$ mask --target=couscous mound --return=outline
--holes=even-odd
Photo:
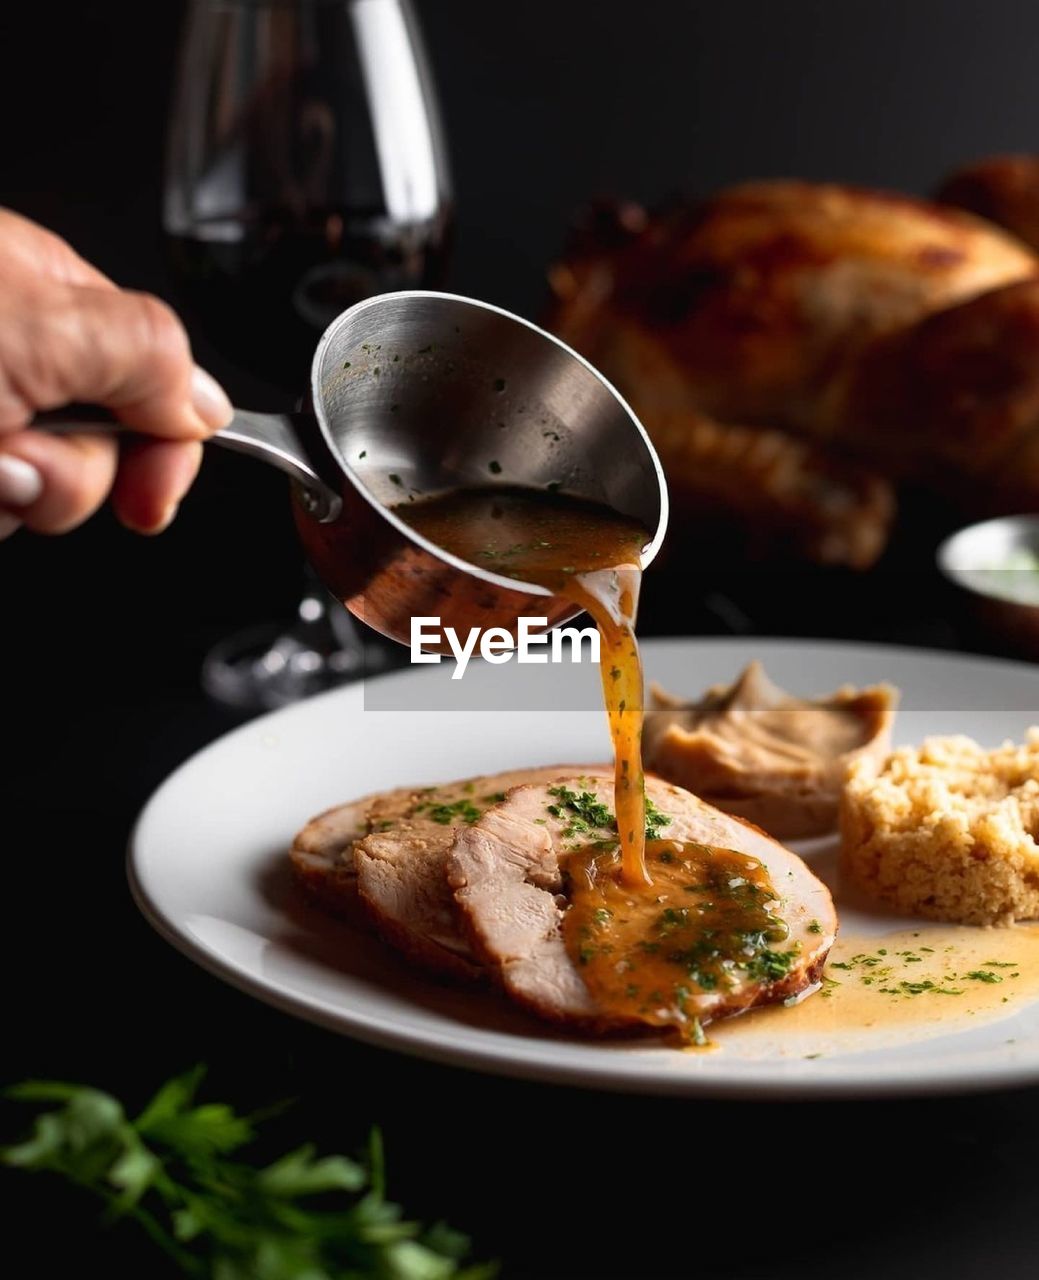
[[[929,738],[921,747],[899,749],[882,761],[860,759],[850,767],[840,806],[842,874],[872,896],[900,910],[929,918],[976,925],[1005,925],[1039,916],[1039,728],[1032,728],[1023,746],[1009,742],[990,752],[965,736]]]

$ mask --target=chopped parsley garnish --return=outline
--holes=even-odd
[[[670,824],[672,820],[670,816],[659,810],[647,794],[645,801],[645,811],[646,839],[655,840],[659,838],[661,828]]]
[[[440,803],[426,802],[415,807],[414,813],[424,812],[435,823],[446,826],[450,825],[459,820],[468,824],[476,822],[483,812],[470,799],[464,798],[452,803]]]
[[[617,832],[616,820],[610,808],[589,791],[576,792],[564,786],[549,787],[549,794],[559,802],[547,805],[547,811],[554,817],[566,822],[562,837],[568,839],[578,835],[589,835],[599,831]],[[645,835],[648,840],[658,840],[661,828],[671,822],[670,816],[661,812],[647,795],[646,805]]]
[[[753,979],[770,982],[776,982],[788,976],[798,953],[794,950],[779,952],[766,949],[761,951],[750,960],[747,966],[748,975]]]
[[[616,821],[608,806],[598,800],[594,793],[588,791],[576,792],[564,786],[549,787],[549,794],[556,798],[560,803],[547,806],[549,813],[558,818],[570,817],[570,825],[578,832],[585,833],[593,829],[616,830]]]

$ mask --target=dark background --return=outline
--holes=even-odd
[[[125,886],[121,854],[136,810],[168,770],[234,721],[200,697],[197,668],[207,645],[237,625],[290,614],[300,587],[300,562],[279,477],[214,452],[173,530],[153,542],[133,537],[104,515],[58,541],[21,535],[0,546],[4,834],[5,1079],[36,1075],[84,1078],[141,1099],[162,1076],[202,1059],[212,1063],[212,1090],[246,1106],[292,1094],[302,1100],[284,1135],[352,1149],[375,1120],[386,1129],[393,1186],[417,1214],[446,1217],[476,1233],[482,1253],[505,1257],[507,1277],[795,1276],[825,1270],[838,1277],[1033,1276],[1039,1100],[1033,1092],[905,1103],[770,1106],[629,1100],[479,1078],[378,1053],[290,1021],[222,987],[170,951],[136,915]],[[736,3],[419,0],[451,142],[458,205],[457,250],[450,285],[534,316],[543,298],[543,275],[576,205],[597,192],[651,199],[747,177],[788,174],[927,190],[950,167],[987,152],[1039,147],[1039,8],[1025,0],[740,0]],[[102,5],[7,4],[0,15],[0,201],[48,223],[121,283],[170,294],[157,239],[162,139],[181,6],[115,1]],[[909,561],[891,566],[883,591],[849,575],[828,582],[824,609],[817,581],[757,583],[740,599],[754,629],[984,648],[930,574]],[[94,1232],[92,1210],[51,1188],[5,1177],[6,1243],[30,1248],[37,1274],[58,1276],[80,1264],[112,1274],[156,1274],[150,1255]],[[709,567],[693,548],[670,566],[668,597],[647,586],[647,631],[718,629],[702,600]],[[242,403],[261,404],[267,390],[198,341],[197,352]]]

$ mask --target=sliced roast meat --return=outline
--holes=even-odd
[[[458,833],[446,863],[448,881],[475,951],[514,999],[544,1017],[598,1031],[632,1028],[638,1020],[615,1015],[592,997],[570,955],[563,937],[567,856],[601,832],[575,834],[574,819],[561,809],[558,796],[561,787],[613,809],[612,781],[602,777],[580,776],[512,789],[505,800]],[[705,1022],[794,995],[816,984],[838,925],[829,891],[797,856],[750,823],[719,811],[679,787],[648,778],[647,797],[669,819],[662,833],[667,839],[732,850],[759,860],[767,871],[780,905],[776,913],[790,929],[784,950],[795,953],[786,972],[776,980],[744,974],[717,989],[691,992],[688,1001],[692,1015]]]
[[[443,975],[472,980],[483,977],[482,969],[457,918],[456,907],[445,877],[445,860],[459,832],[466,830],[516,786],[545,783],[583,769],[601,776],[611,771],[608,766],[559,765],[547,767],[513,770],[436,787],[393,793],[375,799],[368,809],[369,832],[355,847],[357,886],[362,904],[384,938],[417,961]]]
[[[368,796],[328,810],[313,818],[296,835],[290,850],[290,860],[295,879],[320,905],[336,914],[350,916],[356,907],[357,899],[353,846],[368,832],[367,813],[373,797]]]

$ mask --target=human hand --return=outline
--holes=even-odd
[[[0,540],[23,525],[41,533],[62,533],[84,522],[110,496],[117,517],[132,530],[157,534],[169,524],[200,466],[203,440],[231,420],[232,408],[220,386],[192,361],[188,339],[172,309],[155,297],[118,288],[54,234],[11,211],[0,209]],[[107,407],[139,436],[120,442],[105,434],[51,435],[28,427],[37,411],[58,408],[76,400]]]

